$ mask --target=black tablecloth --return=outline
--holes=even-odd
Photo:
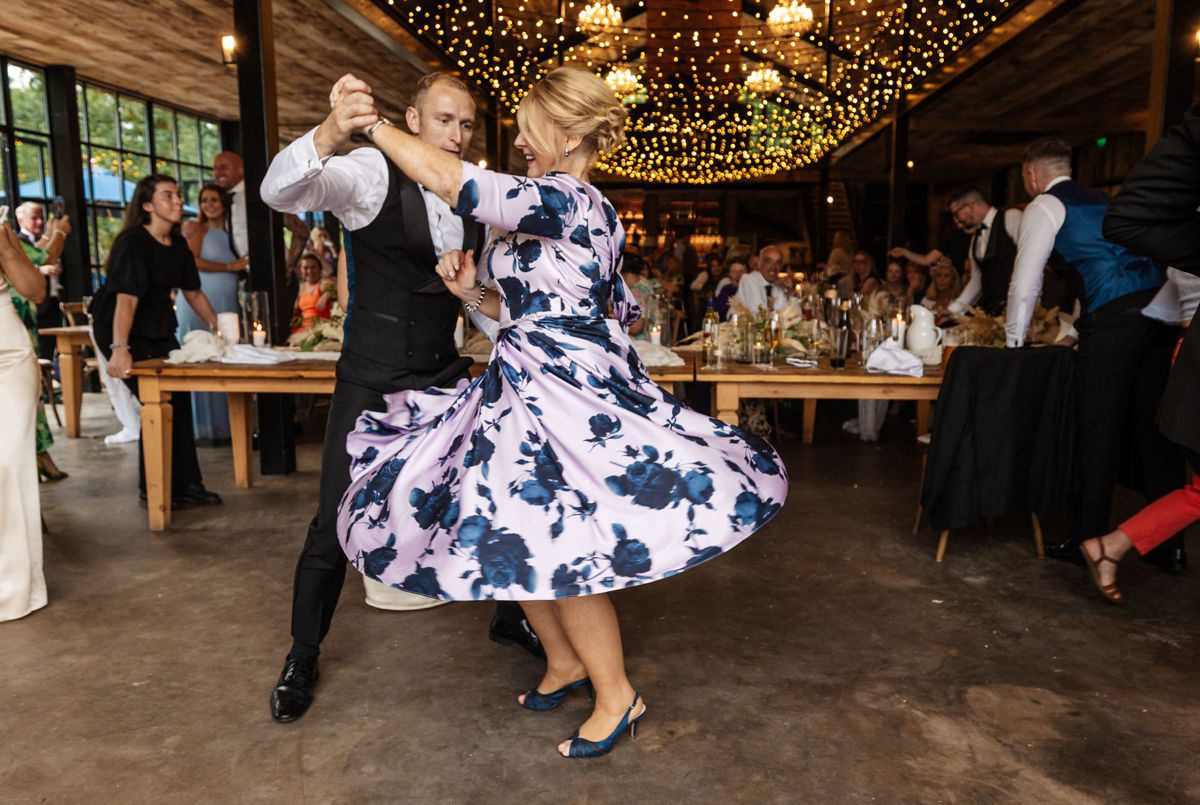
[[[986,518],[1036,512],[1044,521],[1069,500],[1073,483],[1074,417],[1074,351],[1060,346],[1014,349],[963,347],[956,349],[950,359],[939,396],[921,498],[933,526],[939,530],[971,527]]]

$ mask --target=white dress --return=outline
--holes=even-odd
[[[35,424],[39,385],[37,364],[29,336],[12,304],[6,280],[0,272],[0,622],[20,618],[47,604],[47,594],[43,571],[41,519],[36,459]]]

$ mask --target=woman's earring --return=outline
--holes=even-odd
[[[565,148],[564,153],[564,158],[568,158],[570,155],[570,150]]]

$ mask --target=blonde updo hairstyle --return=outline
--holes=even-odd
[[[578,67],[564,66],[553,70],[533,85],[521,101],[517,113],[519,127],[535,153],[554,156],[564,154],[566,138],[574,135],[582,139],[576,149],[588,157],[588,168],[602,155],[618,147],[625,139],[624,129],[628,114],[606,82],[591,72]]]

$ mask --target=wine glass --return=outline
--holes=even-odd
[[[760,368],[766,371],[778,371],[774,365],[775,354],[782,341],[783,332],[782,319],[778,312],[773,311],[767,314],[763,326],[763,340],[767,350],[767,363]]]

